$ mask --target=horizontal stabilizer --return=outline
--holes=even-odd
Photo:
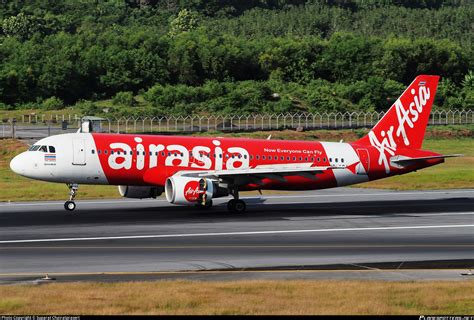
[[[391,163],[400,166],[405,166],[413,164],[422,161],[437,159],[441,159],[453,157],[460,157],[464,155],[460,154],[451,154],[449,155],[425,156],[426,157],[414,157],[400,156],[400,155],[392,157],[390,160]]]

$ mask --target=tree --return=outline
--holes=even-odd
[[[19,13],[18,15],[9,17],[3,20],[2,25],[2,30],[4,34],[8,37],[17,37],[21,39],[27,39],[31,37],[34,33],[40,31],[41,27],[40,21],[36,17]]]
[[[198,15],[196,12],[186,9],[182,9],[178,14],[176,18],[171,22],[170,27],[169,35],[173,37],[180,33],[192,31],[198,27],[199,21]]]

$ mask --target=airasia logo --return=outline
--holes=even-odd
[[[430,89],[425,86],[425,82],[423,82],[418,89],[418,93],[413,87],[410,92],[413,97],[409,105],[407,110],[399,98],[395,103],[395,107],[398,123],[395,124],[396,128],[392,126],[386,131],[382,130],[380,131],[381,139],[380,141],[375,132],[371,131],[368,133],[370,144],[379,151],[378,165],[384,164],[386,174],[390,173],[390,169],[389,160],[387,154],[391,156],[395,155],[398,147],[393,136],[399,137],[401,136],[405,146],[411,145],[406,130],[406,125],[410,128],[414,128],[423,110],[431,96]]]
[[[184,188],[184,195],[185,199],[189,202],[194,202],[198,201],[198,198],[201,193],[202,193],[199,188],[199,182],[197,181],[191,181],[187,182]]]

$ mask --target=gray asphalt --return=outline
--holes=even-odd
[[[99,274],[108,273],[109,280],[128,278],[209,278],[213,279],[274,278],[447,279],[460,277],[460,272],[471,263],[474,270],[474,190],[412,191],[388,191],[349,188],[247,197],[248,212],[240,215],[227,213],[224,199],[217,199],[213,210],[205,211],[170,205],[164,199],[152,200],[113,200],[77,201],[78,207],[73,214],[65,212],[61,202],[0,203],[0,279],[30,279],[36,275],[48,273],[81,280],[97,278]],[[317,271],[293,272],[279,271],[171,273],[176,271],[237,270],[260,268],[287,268],[291,269],[320,268],[336,264],[338,269],[352,269],[356,267],[372,271]],[[443,268],[441,261],[464,262],[459,270],[418,271],[394,270],[421,261],[431,261],[429,268]],[[376,264],[394,262],[384,274]],[[134,275],[130,272],[153,272],[149,274]]]

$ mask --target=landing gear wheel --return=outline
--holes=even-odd
[[[237,201],[234,199],[232,199],[227,202],[227,207],[228,211],[233,212],[234,210],[235,202]]]
[[[246,203],[242,200],[238,199],[240,200],[235,200],[235,203],[233,207],[233,212],[238,213],[242,213],[246,211]]]
[[[65,202],[64,207],[67,211],[71,211],[75,210],[76,206],[74,200],[78,190],[79,186],[78,184],[67,184],[68,187],[70,191],[69,194],[69,200]]]
[[[76,207],[76,205],[74,201],[66,201],[64,205],[64,208],[68,211],[73,211]]]
[[[240,200],[232,199],[228,201],[227,206],[228,210],[231,212],[238,213],[242,213],[246,211],[246,203],[242,200]]]

